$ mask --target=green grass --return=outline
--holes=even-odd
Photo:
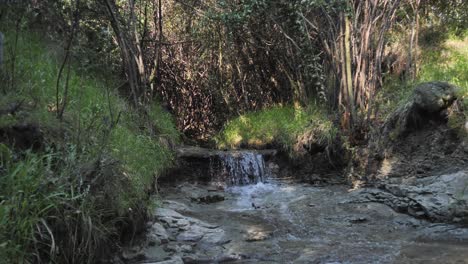
[[[115,236],[120,232],[116,227],[143,213],[150,204],[147,192],[153,188],[155,178],[172,165],[173,153],[165,142],[178,140],[179,134],[169,113],[165,112],[159,104],[151,105],[147,119],[136,113],[115,91],[117,81],[91,75],[83,75],[71,68],[67,104],[62,122],[56,118],[56,79],[61,61],[44,43],[38,35],[27,32],[19,36],[14,82],[12,82],[10,67],[5,67],[3,85],[0,94],[4,88],[7,92],[0,97],[0,109],[4,109],[13,102],[22,102],[22,110],[13,115],[0,114],[0,128],[20,123],[33,123],[39,125],[44,135],[46,147],[41,153],[12,154],[8,147],[0,145],[1,158],[0,173],[0,259],[16,263],[26,261],[37,262],[37,251],[42,257],[47,256],[58,261],[74,258],[76,264],[92,261],[94,252],[102,245],[115,243]],[[6,50],[10,50],[14,35],[6,32]],[[59,100],[63,101],[63,85],[67,76],[64,72]],[[52,248],[54,241],[60,251],[60,255],[54,255]],[[6,65],[10,66],[12,59],[6,51]],[[12,155],[17,158],[5,160]],[[72,232],[82,233],[77,235]]]
[[[223,129],[215,138],[218,148],[232,148],[234,149],[245,146],[249,147],[260,148],[271,145],[276,147],[278,146],[290,151],[295,143],[299,135],[311,129],[315,131],[319,140],[332,137],[334,130],[333,124],[325,113],[319,110],[319,107],[312,105],[307,108],[290,106],[277,106],[265,109],[260,111],[247,113],[236,118],[226,123]]]
[[[412,93],[413,87],[417,84],[422,82],[437,81],[446,81],[459,87],[458,96],[459,100],[464,107],[464,109],[468,109],[468,36],[463,39],[451,37],[441,45],[437,45],[433,47],[429,45],[425,45],[421,51],[420,67],[416,80],[408,82],[403,81],[398,78],[390,76],[385,82],[383,89],[379,92],[376,99],[379,107],[379,115],[384,119],[398,107],[408,101]]]
[[[24,250],[24,245],[29,244],[33,238],[34,230],[41,220],[47,214],[49,210],[53,210],[58,204],[59,197],[63,194],[60,186],[57,186],[55,192],[50,193],[42,191],[46,186],[42,180],[46,171],[47,165],[43,164],[45,160],[33,155],[29,155],[21,162],[14,163],[6,159],[11,156],[9,149],[4,145],[0,145],[0,149],[2,158],[2,162],[1,166],[5,171],[0,182],[0,187],[1,191],[0,198],[2,202],[0,208],[0,234],[2,238],[0,245],[0,255],[4,261],[9,259],[16,263],[22,263],[27,254]]]
[[[458,92],[458,97],[462,99],[465,107],[468,107],[468,36],[463,39],[458,39],[454,38],[447,40],[442,49],[436,50],[428,50],[423,53],[422,67],[418,77],[418,81],[433,81],[431,80],[446,81],[456,85],[461,88]]]
[[[427,81],[436,80],[445,81],[454,84],[460,88],[457,92],[458,102],[458,111],[453,111],[449,116],[448,125],[457,132],[460,137],[464,138],[468,138],[468,134],[465,128],[465,123],[468,122],[468,36],[465,35],[463,39],[452,38],[446,41],[442,49],[436,50],[429,50],[424,53],[422,65],[418,81]]]

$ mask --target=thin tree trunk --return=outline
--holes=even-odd
[[[71,66],[70,57],[72,44],[75,36],[75,32],[78,26],[79,20],[78,9],[79,11],[79,0],[76,0],[75,5],[75,10],[72,16],[72,25],[68,42],[66,47],[64,59],[59,70],[56,82],[56,111],[57,117],[60,121],[62,119],[65,108],[68,95],[68,90]],[[60,100],[59,96],[60,90],[60,81],[62,77],[63,71],[67,63],[68,63],[67,75],[65,85],[64,95],[62,99],[62,106],[60,106]]]
[[[356,120],[355,109],[355,101],[352,80],[352,73],[351,44],[350,21],[347,15],[342,11],[341,18],[343,30],[343,36],[341,48],[342,58],[343,62],[342,69],[342,82],[343,92],[345,96],[346,112],[346,116],[347,119],[344,124],[349,129],[353,128],[353,124]]]
[[[120,16],[116,6],[114,0],[104,0],[109,16],[111,25],[116,35],[118,44],[120,48],[123,64],[129,84],[134,105],[138,107],[140,100],[140,85],[138,73],[138,65],[136,61],[139,58],[135,58],[135,57],[132,51],[130,40],[126,37],[120,25]]]
[[[18,17],[17,23],[16,21],[15,36],[15,40],[13,49],[12,54],[11,74],[11,86],[10,90],[13,90],[15,85],[15,74],[16,68],[15,70],[16,62],[16,57],[18,42],[20,26],[22,19],[22,13],[19,19]]]

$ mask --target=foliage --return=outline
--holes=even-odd
[[[393,76],[389,76],[385,83],[384,87],[379,93],[377,97],[378,113],[380,118],[385,119],[399,106],[404,105],[408,100],[412,93],[412,88],[418,83],[432,81],[445,81],[455,85],[461,88],[457,91],[458,105],[456,111],[449,116],[449,125],[457,130],[464,131],[464,125],[467,119],[468,99],[468,77],[466,73],[468,72],[468,37],[460,38],[456,36],[452,36],[441,43],[433,43],[433,45],[424,45],[421,53],[420,70],[416,80],[412,81],[407,81]]]
[[[465,106],[468,102],[468,78],[467,74],[468,70],[468,37],[461,39],[457,39],[452,37],[452,38],[448,40],[442,48],[437,50],[428,50],[424,51],[422,61],[422,67],[419,76],[418,81],[426,81],[435,80],[446,81],[456,85],[461,88],[459,95],[465,102]]]
[[[2,144],[0,146],[2,158],[2,179],[0,185],[0,198],[1,202],[0,211],[0,235],[2,239],[2,243],[0,246],[0,257],[4,260],[9,260],[19,263],[23,262],[26,254],[24,246],[28,244],[34,239],[32,235],[37,225],[41,220],[50,210],[54,210],[63,194],[61,188],[63,186],[57,186],[56,192],[47,192],[47,182],[42,182],[42,178],[48,173],[46,164],[43,164],[47,159],[31,155],[27,156],[24,161],[14,164],[8,159],[12,154],[6,146]]]
[[[58,262],[87,263],[95,261],[103,248],[114,245],[119,241],[119,237],[132,222],[144,216],[149,205],[148,193],[154,187],[155,179],[172,164],[173,156],[169,146],[161,143],[160,138],[176,142],[179,136],[171,117],[159,104],[153,104],[148,118],[143,118],[118,95],[113,81],[79,73],[72,67],[69,78],[69,92],[63,122],[55,118],[55,85],[59,63],[58,56],[48,50],[45,40],[32,32],[24,32],[19,35],[17,46],[15,74],[7,71],[7,78],[16,77],[0,100],[0,110],[18,101],[21,106],[15,114],[0,114],[0,129],[22,123],[39,125],[44,138],[44,149],[38,153],[11,151],[4,145],[0,145],[1,162],[0,167],[0,220],[2,224],[0,228],[0,259],[13,262],[39,262],[39,258]],[[7,51],[11,46],[15,33],[6,32]],[[7,67],[11,62],[11,53],[7,53]]]
[[[461,136],[466,136],[465,122],[468,122],[468,40],[468,36],[461,39],[453,35],[440,50],[430,50],[425,53],[423,57],[423,63],[419,77],[419,81],[441,80],[454,84],[460,88],[457,92],[458,102],[458,110],[450,114],[448,123],[450,127],[454,128]]]
[[[24,263],[65,260],[76,263],[87,263],[100,254],[99,250],[104,242],[113,236],[117,236],[116,223],[119,219],[119,215],[115,213],[113,206],[119,206],[112,200],[105,200],[98,196],[102,194],[92,189],[96,187],[86,181],[85,175],[77,173],[82,161],[75,150],[70,148],[67,153],[56,153],[36,154],[27,151],[22,159],[15,160],[11,159],[2,163],[2,179],[0,187],[0,197],[2,201],[0,208],[0,236],[2,240],[0,247],[0,255],[3,261],[14,263]],[[109,184],[119,188],[126,187],[122,184],[116,184],[117,177],[106,179]],[[0,145],[4,155],[8,148],[4,145]]]
[[[375,106],[379,109],[376,109],[376,117],[382,120],[386,119],[396,110],[398,106],[403,105],[408,101],[412,93],[413,83],[399,79],[401,78],[391,76],[386,79],[384,84],[381,90],[377,93],[376,97],[376,101]]]
[[[311,128],[316,129],[316,137],[318,141],[329,142],[335,132],[333,125],[329,118],[318,106],[311,104],[307,109],[299,106],[277,106],[254,112],[251,112],[240,116],[226,123],[222,131],[217,135],[215,139],[219,148],[259,147],[272,146],[278,146],[287,151],[292,150],[294,144],[296,143],[297,137]]]
[[[429,0],[424,2],[426,11],[427,19],[431,21],[427,24],[432,24],[437,23],[442,27],[442,31],[448,31],[458,36],[462,36],[467,33],[468,25],[468,15],[467,11],[468,9],[468,5],[467,1],[461,0],[446,1],[442,0]]]

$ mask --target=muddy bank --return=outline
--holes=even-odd
[[[273,179],[266,183],[239,187],[235,187],[214,191],[212,186],[184,184],[165,188],[161,195],[164,200],[160,208],[156,209],[147,235],[138,246],[126,249],[121,259],[123,263],[465,263],[468,258],[468,229],[446,224],[435,224],[396,212],[388,206],[380,203],[362,201],[358,191],[350,190],[345,186],[314,187],[290,181]],[[193,199],[194,193],[210,193],[215,192],[224,198],[216,202],[208,203]]]

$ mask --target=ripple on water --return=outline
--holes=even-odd
[[[264,199],[273,193],[277,193],[280,189],[279,185],[272,183],[263,183],[261,182],[253,185],[239,186],[228,187],[227,192],[232,194],[236,197],[236,201],[230,209],[230,211],[238,211],[255,210],[257,206],[260,206],[264,204]]]
[[[253,185],[237,186],[233,186],[226,189],[227,192],[233,195],[234,201],[229,211],[241,211],[261,209],[267,209],[272,206],[273,206],[282,210],[286,210],[290,203],[298,200],[305,199],[300,186],[278,183],[274,181],[271,181],[266,183],[261,182]]]

